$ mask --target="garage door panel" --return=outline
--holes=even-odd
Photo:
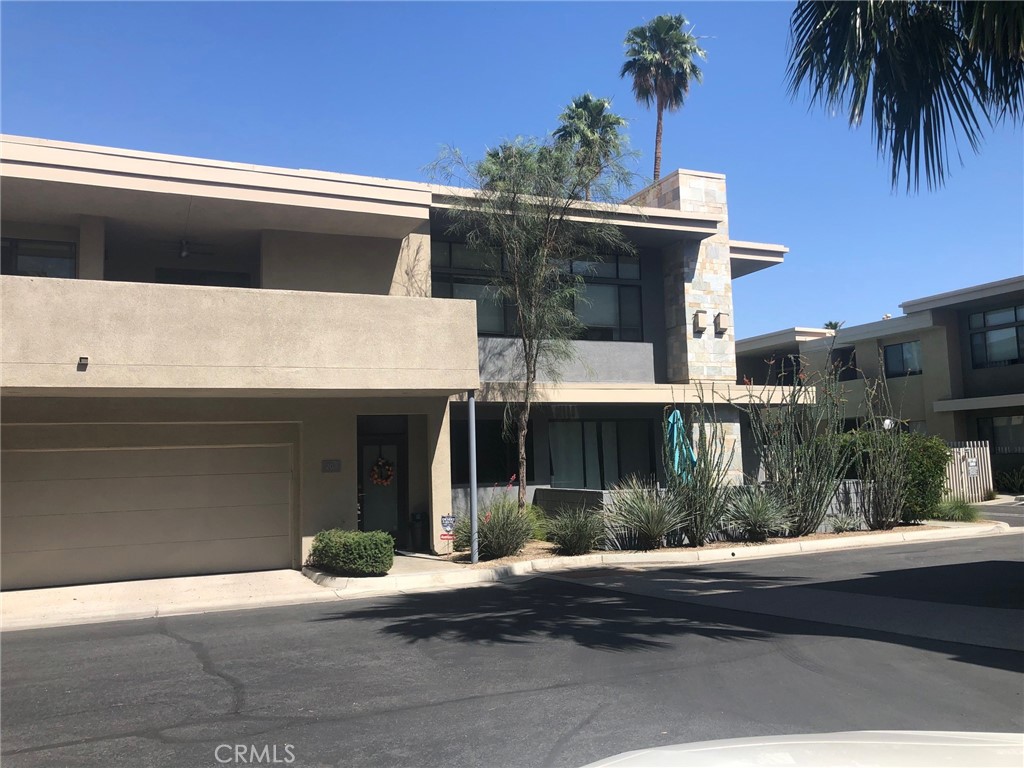
[[[148,509],[172,509],[248,505],[275,502],[289,497],[291,475],[283,472],[273,474],[209,475],[168,477],[105,478],[98,479],[3,482],[0,500],[5,516],[15,517],[48,514],[85,514]]]
[[[288,503],[253,506],[133,511],[104,513],[89,515],[75,514],[4,518],[2,526],[2,553],[6,555],[17,552],[63,552],[104,546],[218,540],[229,540],[241,537],[289,536]]]
[[[59,557],[42,556],[37,553],[17,553],[3,556],[2,575],[4,589],[20,589],[41,586],[78,584],[102,581],[111,581],[247,571],[254,570],[253,563],[260,563],[260,568],[291,568],[290,558],[283,555],[288,551],[288,537],[270,537],[223,542],[213,541],[180,544],[159,544],[107,547],[97,550],[80,550],[71,566],[64,569]],[[210,563],[217,563],[216,570],[211,572]]]
[[[0,483],[0,507],[2,511],[0,577],[4,589],[291,567],[292,448],[286,446],[210,446],[174,448],[29,451],[4,451]]]
[[[212,475],[248,473],[271,473],[289,469],[290,451],[288,446],[250,446],[246,447],[177,448],[59,451],[12,451],[3,453],[3,470],[5,474],[20,481],[71,479]]]

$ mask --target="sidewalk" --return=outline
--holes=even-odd
[[[752,546],[634,553],[605,552],[575,557],[553,557],[518,562],[492,568],[474,568],[429,557],[396,557],[395,565],[387,576],[376,578],[341,578],[310,569],[173,578],[4,592],[0,597],[0,629],[6,631],[319,602],[491,584],[580,568],[653,564],[693,564],[794,555],[805,553],[971,538],[980,536],[1021,534],[1024,529],[1011,529],[1004,523],[941,523],[907,531]]]

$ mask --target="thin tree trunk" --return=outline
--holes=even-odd
[[[662,154],[663,120],[664,105],[659,98],[657,106],[656,141],[655,146],[653,179],[656,183],[660,177]]]
[[[530,404],[527,400],[520,410],[518,422],[518,504],[520,511],[525,511],[526,502],[527,482],[526,473],[527,469],[526,448],[526,439],[527,441]]]

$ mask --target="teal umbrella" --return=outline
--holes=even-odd
[[[675,474],[684,480],[688,479],[690,471],[695,467],[697,460],[696,456],[688,437],[683,419],[678,409],[673,409],[668,415],[666,421],[666,428],[672,468]]]

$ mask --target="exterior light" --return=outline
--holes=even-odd
[[[695,334],[704,332],[707,328],[707,312],[703,310],[695,310],[693,317],[693,330]]]
[[[726,313],[717,313],[714,318],[715,332],[718,335],[724,335],[729,329],[729,315]]]
[[[88,366],[89,362],[89,358],[86,356],[80,356],[78,359],[77,370],[82,371],[86,370]]]

